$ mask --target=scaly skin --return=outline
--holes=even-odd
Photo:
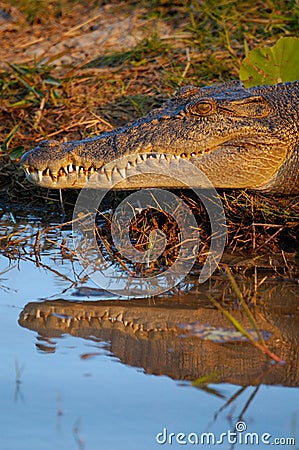
[[[204,172],[216,188],[247,188],[254,191],[282,195],[299,194],[299,139],[298,135],[299,81],[269,86],[263,86],[247,89],[240,83],[236,81],[220,85],[201,88],[191,86],[180,89],[178,93],[161,107],[146,116],[115,130],[102,134],[98,137],[63,143],[55,141],[44,141],[23,156],[21,163],[26,173],[28,180],[42,187],[57,189],[64,188],[82,188],[92,174],[96,173],[94,187],[108,189],[118,182],[117,189],[125,189],[153,187],[183,187],[182,183],[164,177],[140,175],[141,167],[151,166],[168,168],[170,172],[178,170],[181,159],[187,159]],[[187,186],[195,187],[204,187],[195,179],[188,180],[188,173],[184,174]]]

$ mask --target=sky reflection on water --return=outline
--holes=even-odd
[[[18,326],[18,316],[26,303],[46,298],[63,290],[68,284],[53,273],[37,268],[33,263],[21,261],[13,269],[1,276],[1,325],[0,329],[1,347],[1,417],[0,450],[25,450],[72,449],[89,450],[108,449],[149,450],[161,447],[182,448],[178,443],[159,445],[156,441],[156,435],[166,428],[168,433],[193,433],[213,432],[217,435],[231,429],[256,387],[247,387],[237,400],[221,411],[227,399],[240,390],[240,386],[225,384],[213,386],[224,395],[225,399],[191,387],[189,382],[178,382],[164,376],[145,375],[141,368],[129,367],[121,363],[106,350],[104,344],[65,335],[61,338],[51,339],[48,347],[55,346],[55,353],[39,351],[36,346],[37,334]],[[299,390],[295,388],[261,385],[243,417],[247,425],[247,431],[262,433],[269,432],[275,437],[289,437],[298,432]],[[8,259],[0,257],[0,272],[8,266]],[[99,353],[90,359],[81,359],[82,354]],[[67,273],[71,270],[66,261],[63,270]],[[235,450],[245,446],[234,445]]]

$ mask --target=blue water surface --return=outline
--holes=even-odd
[[[266,448],[273,447],[274,438],[284,438],[298,436],[299,404],[299,389],[295,387],[265,386],[249,386],[233,401],[224,407],[228,399],[241,390],[241,386],[227,384],[209,385],[223,395],[220,397],[193,387],[190,382],[177,382],[165,376],[146,375],[141,368],[126,366],[113,356],[102,343],[66,335],[49,340],[49,352],[41,351],[38,347],[37,333],[18,326],[18,317],[26,303],[58,295],[71,284],[56,273],[38,267],[31,261],[9,261],[6,257],[0,256],[0,273],[11,267],[9,271],[0,276],[0,321],[0,356],[1,360],[0,377],[1,404],[0,415],[0,450],[7,450],[120,450],[148,450],[162,448]],[[220,434],[234,429],[235,422],[242,422],[248,432],[258,433],[260,440],[263,433],[269,433],[269,445],[263,444],[244,445],[240,442],[242,431],[238,433],[238,443],[232,445],[226,441],[220,444],[201,445],[194,443],[195,435],[210,432],[220,441]],[[71,277],[73,269],[71,262],[65,261],[59,268],[60,272]],[[42,261],[55,269],[53,259],[46,256]],[[95,357],[84,359],[82,355],[95,352]],[[274,445],[285,448],[299,448],[293,445]]]

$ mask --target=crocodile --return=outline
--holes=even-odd
[[[59,338],[67,334],[93,341],[93,349],[91,353],[83,354],[83,358],[98,355],[103,347],[125,364],[142,368],[146,374],[165,375],[173,379],[193,380],[209,374],[215,374],[214,382],[227,382],[244,386],[261,384],[280,384],[291,386],[299,386],[298,327],[299,315],[294,312],[299,293],[296,283],[288,283],[277,285],[269,283],[266,289],[264,284],[258,290],[264,301],[252,308],[257,326],[269,349],[288,363],[274,367],[269,358],[238,333],[222,313],[209,303],[208,291],[202,290],[200,296],[193,292],[181,293],[178,299],[162,296],[151,299],[138,299],[124,300],[118,299],[90,301],[91,292],[81,292],[82,301],[74,301],[61,299],[29,302],[20,314],[19,321],[20,326],[38,333],[36,345],[39,350],[52,353],[59,344]],[[243,311],[236,309],[231,313],[253,337],[255,332],[249,319]]]
[[[298,132],[299,118],[299,81],[246,88],[238,80],[222,84],[202,87],[184,86],[173,97],[147,115],[118,128],[95,137],[61,143],[55,140],[40,141],[39,145],[23,155],[21,164],[29,181],[42,187],[54,189],[71,188],[82,188],[91,176],[96,182],[90,187],[121,189],[131,189],[153,187],[179,188],[184,187],[205,188],[202,178],[191,175],[182,161],[189,161],[206,175],[215,188],[226,189],[246,188],[254,192],[275,195],[299,194],[299,136]],[[171,173],[180,173],[181,169],[184,180],[172,179]],[[152,174],[151,167],[156,167],[156,172]],[[156,173],[160,168],[163,175]]]

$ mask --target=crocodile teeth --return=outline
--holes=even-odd
[[[73,167],[72,163],[70,164],[69,164],[68,168],[67,168],[69,173],[72,173],[73,171]]]
[[[104,315],[101,317],[101,320],[108,320],[109,316],[108,311],[105,311]]]
[[[121,176],[121,177],[125,179],[126,177],[126,172],[125,168],[118,168],[118,171]]]
[[[112,170],[112,178],[114,176],[118,176],[119,174],[118,168],[116,167],[115,166]]]
[[[42,170],[38,170],[38,179],[41,183],[43,176],[43,171]]]
[[[131,169],[132,167],[132,166],[131,162],[128,162],[127,165],[127,169]]]
[[[80,167],[77,165],[75,165],[75,170],[78,175],[79,171]]]
[[[112,180],[112,170],[110,169],[104,169],[104,172],[109,182],[113,181]]]
[[[137,163],[143,162],[145,160],[140,156],[142,155],[138,154],[137,159]]]

